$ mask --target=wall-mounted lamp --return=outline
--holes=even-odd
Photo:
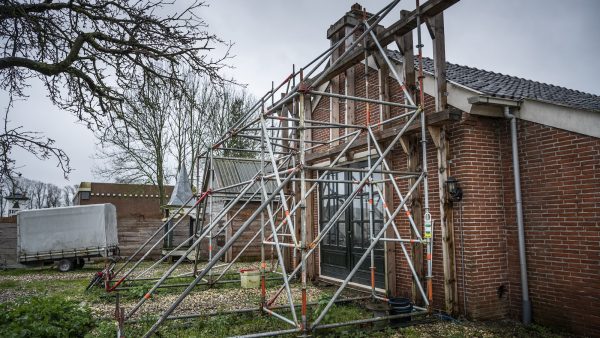
[[[453,177],[448,177],[446,183],[448,195],[448,199],[453,202],[458,202],[462,200],[463,194],[462,190],[459,184],[458,180]]]

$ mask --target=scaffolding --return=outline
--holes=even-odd
[[[200,190],[174,212],[166,222],[180,218],[165,232],[163,224],[114,273],[106,274],[106,290],[115,291],[125,280],[143,280],[149,271],[164,261],[168,254],[145,270],[134,274],[153,249],[190,214],[197,219],[195,233],[171,252],[185,249],[185,253],[164,273],[134,306],[126,311],[117,304],[116,316],[121,331],[124,323],[132,321],[135,314],[169,278],[186,276],[192,279],[184,290],[160,316],[143,337],[150,337],[167,319],[190,318],[198,315],[172,316],[173,312],[196,286],[232,282],[222,279],[244,252],[256,239],[260,237],[260,300],[258,307],[236,311],[241,312],[259,311],[289,324],[289,329],[251,335],[255,337],[298,332],[306,334],[321,329],[376,321],[427,313],[432,303],[433,222],[429,210],[426,128],[424,105],[421,23],[422,9],[433,7],[417,2],[416,19],[418,58],[418,94],[414,99],[390,58],[375,29],[401,0],[395,0],[373,15],[364,12],[361,22],[307,65],[292,72],[284,81],[270,90],[218,141],[198,157],[196,185]],[[364,262],[370,261],[370,299],[384,301],[389,300],[375,289],[375,246],[392,242],[398,244],[406,261],[417,289],[425,306],[416,308],[414,313],[323,325],[323,320],[334,303],[349,300],[339,298]],[[322,242],[359,193],[366,190],[368,194],[368,239],[370,244],[314,321],[308,322],[307,307],[308,258],[316,254]],[[327,173],[348,171],[361,172],[360,179],[349,179],[352,190],[326,224],[317,229],[307,207],[315,198],[318,185],[329,182]],[[220,188],[215,187],[214,159],[228,152],[245,153],[260,160],[260,170],[249,180]],[[365,124],[316,120],[309,118],[317,97],[328,97],[364,103],[366,107],[366,120]],[[398,171],[390,164],[388,156],[410,127],[420,129],[422,168],[419,172]],[[378,54],[401,86],[404,102],[370,98],[369,71],[374,54]],[[346,95],[318,89],[327,87],[327,83],[345,67],[359,65],[364,63],[365,97]],[[234,217],[224,222],[226,213],[235,212],[235,217],[244,210],[253,212],[224,244],[217,248],[215,238],[227,228]],[[274,268],[267,268],[267,252],[269,248],[276,253],[280,284],[271,298],[267,297],[267,274]],[[407,244],[422,243],[426,250],[426,280],[419,278]],[[417,225],[407,205],[408,200],[419,186],[423,192],[423,227]],[[250,231],[252,222],[259,222],[260,228],[247,240],[241,251],[227,264],[220,262],[228,249]],[[348,169],[342,164],[350,150],[366,150],[367,169]],[[342,149],[325,164],[316,165],[307,162],[307,155],[328,150],[335,145]],[[237,191],[231,202],[219,211],[213,210],[213,198],[233,188]],[[336,129],[344,133],[327,141],[316,140],[309,134],[314,131]],[[384,145],[376,136],[376,132],[393,124],[397,127],[397,134]],[[189,256],[195,257],[193,271],[178,275],[173,273]],[[208,242],[208,263],[199,269],[200,245],[204,241]],[[239,149],[229,146],[236,139],[251,140],[256,146],[251,149]],[[400,107],[404,113],[383,120],[383,107]],[[301,300],[299,304],[292,295],[291,283],[298,280],[301,285]],[[384,213],[383,227],[375,228],[374,214],[377,207]],[[400,236],[400,227],[408,227],[415,236],[411,238]],[[371,106],[379,107],[380,118],[371,122]],[[249,210],[249,201],[260,197],[260,205]],[[284,294],[288,301],[285,306],[273,305]],[[399,182],[405,180],[407,188],[403,194]],[[289,252],[292,268],[284,259]],[[331,56],[343,47],[341,56]],[[450,1],[440,12],[455,2]]]

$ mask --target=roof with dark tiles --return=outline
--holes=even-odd
[[[518,100],[527,99],[531,99],[574,108],[597,112],[600,112],[600,96],[566,88],[549,84],[542,83],[517,77],[450,63],[447,62],[447,79],[460,85],[464,86],[491,96]],[[424,58],[423,67],[424,71],[430,73],[435,72],[432,58]],[[402,55],[396,51],[389,51],[390,57],[400,62],[404,61]],[[416,62],[418,66],[418,60]]]

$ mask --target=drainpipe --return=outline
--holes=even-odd
[[[522,296],[522,321],[525,326],[531,324],[531,303],[529,297],[526,258],[525,234],[524,230],[522,201],[520,179],[519,159],[518,155],[517,128],[516,117],[510,111],[510,107],[504,105],[504,116],[510,120],[512,155],[515,193],[516,211],[518,234],[518,241],[520,269]]]

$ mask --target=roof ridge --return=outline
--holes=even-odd
[[[600,112],[600,95],[595,94],[554,84],[538,81],[517,76],[445,61],[448,66],[446,71],[448,80],[483,93],[487,95],[518,99],[532,99],[574,108]],[[423,67],[426,72],[433,73],[433,59],[428,57],[423,57]],[[388,50],[389,55],[398,62],[403,62],[403,57],[399,51]],[[419,61],[415,60],[417,66]]]
[[[550,83],[535,80],[508,74],[500,72],[495,72],[490,70],[464,65],[448,62],[445,63],[460,67],[464,67],[494,74],[500,75],[514,79],[530,82],[537,84],[549,86],[562,89],[563,90],[573,91],[582,94],[594,96],[600,98],[600,95],[595,94],[586,92],[579,90],[566,87]],[[427,58],[430,59],[432,58]]]

